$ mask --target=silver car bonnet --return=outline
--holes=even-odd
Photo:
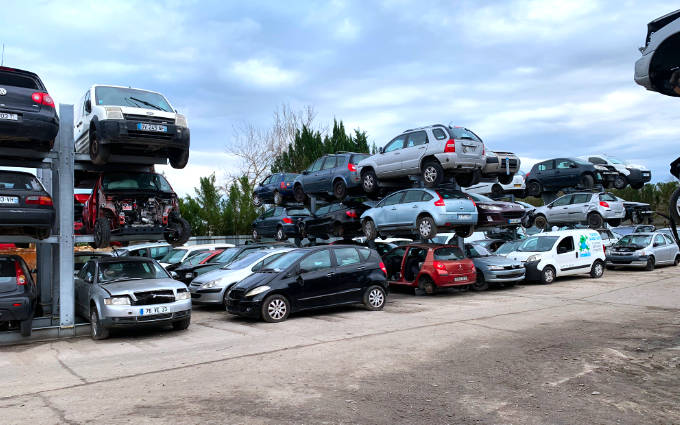
[[[130,295],[135,292],[139,292],[163,290],[169,290],[186,289],[186,285],[171,278],[164,278],[162,279],[153,279],[131,280],[115,282],[107,284],[105,283],[97,283],[101,288],[113,295]]]

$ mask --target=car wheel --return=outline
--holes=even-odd
[[[458,227],[454,229],[454,231],[455,235],[462,238],[466,238],[471,236],[473,234],[474,230],[473,226],[461,226],[463,227]]]
[[[591,278],[595,278],[596,279],[602,277],[604,273],[605,268],[605,264],[600,260],[596,260],[593,264],[591,268],[590,274]]]
[[[276,191],[275,193],[274,191],[274,197],[273,195],[275,205],[281,205],[283,202],[283,197],[280,192]]]
[[[169,149],[169,160],[171,167],[177,169],[181,169],[185,168],[188,162],[189,158],[189,150],[183,149]]]
[[[436,291],[436,286],[432,280],[432,279],[426,276],[424,276],[419,279],[418,284],[418,288],[424,293],[428,295],[433,295]]]
[[[169,223],[166,229],[165,238],[168,243],[174,246],[179,246],[183,245],[190,239],[191,235],[191,227],[187,220],[181,217],[174,217]]]
[[[47,238],[51,235],[51,229],[37,229],[35,235],[36,239],[43,240]]]
[[[294,187],[294,196],[296,201],[300,203],[304,203],[306,201],[307,197],[301,185],[299,184]]]
[[[260,240],[260,236],[255,228],[254,230],[253,228],[252,235],[254,241],[258,241]]]
[[[526,185],[526,192],[528,196],[536,197],[540,196],[542,191],[542,187],[540,183],[539,182],[535,180],[530,180]]]
[[[443,180],[444,176],[444,171],[442,165],[437,161],[428,161],[423,165],[422,174],[423,179],[426,187],[435,187],[441,184]]]
[[[281,322],[287,319],[290,313],[290,304],[284,296],[278,294],[274,294],[265,299],[262,305],[262,311],[261,311],[263,319],[267,322],[274,323]]]
[[[589,174],[585,174],[581,176],[581,178],[580,182],[582,187],[586,189],[592,189],[594,185],[595,181],[593,176]]]
[[[418,219],[416,223],[418,234],[421,239],[426,240],[434,238],[437,234],[437,226],[432,217],[428,216],[423,216]]]
[[[675,257],[673,265],[676,266],[678,266],[680,263],[680,255],[676,255],[676,257]]]
[[[373,311],[382,310],[385,304],[386,300],[386,292],[382,287],[378,286],[370,286],[367,290],[364,295],[363,302],[366,308]]]
[[[514,178],[514,174],[503,174],[498,176],[498,180],[500,184],[505,185],[511,184]]]
[[[285,234],[282,227],[280,225],[277,229],[275,236],[276,240],[279,241],[283,241],[286,239]]]
[[[339,180],[334,183],[333,188],[333,192],[334,196],[337,200],[341,200],[345,198],[347,195],[347,189],[346,184],[341,180]]]
[[[594,229],[598,229],[602,228],[604,224],[604,220],[602,216],[598,213],[592,213],[587,216],[587,221],[589,228]]]
[[[503,189],[501,185],[499,184],[494,184],[491,189],[491,195],[494,197],[498,197],[502,195],[503,193]]]
[[[98,138],[94,125],[90,130],[89,137],[89,153],[91,161],[96,165],[102,165],[107,163],[110,156],[110,147],[101,143]]]
[[[550,284],[554,282],[556,275],[555,269],[551,266],[545,266],[543,270],[541,271],[540,282],[543,284]]]
[[[485,280],[484,275],[478,268],[477,271],[477,279],[474,284],[471,285],[471,289],[475,291],[484,291],[488,289],[489,285],[487,281]]]
[[[96,307],[92,306],[90,314],[91,336],[93,340],[101,340],[105,339],[109,337],[109,329],[105,328],[102,324],[98,313]]]
[[[615,189],[619,189],[620,190],[625,188],[628,184],[627,178],[620,174],[615,177],[613,185]]]
[[[191,319],[191,317],[190,316],[186,318],[172,323],[172,326],[175,331],[180,331],[185,330],[189,327]]]
[[[676,224],[676,225],[680,225],[680,187],[672,193],[669,203],[670,207],[669,210],[671,216]]]
[[[20,322],[20,332],[23,337],[28,337],[31,335],[32,331],[32,317],[29,318]]]
[[[548,225],[548,223],[546,217],[542,215],[539,215],[534,218],[534,222],[533,223],[536,228],[543,230],[547,229]]]
[[[259,207],[262,205],[262,201],[260,197],[259,196],[254,194],[252,198],[253,204],[255,207]]]
[[[372,169],[370,169],[363,172],[361,176],[362,183],[362,187],[365,193],[370,194],[368,195],[377,193],[378,189],[378,181],[377,177],[375,173]]]
[[[102,218],[97,219],[95,223],[94,230],[94,242],[95,248],[104,248],[110,246],[111,232],[110,222],[108,218]]]
[[[460,173],[455,175],[455,180],[458,185],[462,187],[468,187],[472,185],[473,183],[474,176],[472,172],[467,172],[469,173]]]
[[[376,239],[377,235],[377,231],[375,225],[375,224],[372,219],[365,219],[362,226],[364,233],[365,237],[369,240],[371,241]]]
[[[612,227],[616,227],[620,226],[622,220],[620,219],[613,219],[606,222]]]
[[[646,271],[653,271],[655,267],[655,258],[652,256],[650,256],[647,261],[645,268]]]

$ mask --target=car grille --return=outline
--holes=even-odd
[[[503,215],[507,218],[511,219],[516,218],[522,218],[524,214],[524,212],[523,210],[519,210],[517,211],[512,211],[504,212]]]
[[[164,124],[168,125],[175,124],[175,118],[166,118],[162,117],[141,115],[129,114],[124,114],[125,120],[137,121],[141,122],[159,124]]]
[[[137,321],[139,322],[150,321],[160,320],[164,320],[172,318],[173,313],[165,313],[161,314],[151,315],[145,316],[141,316],[137,317]]]
[[[170,140],[173,138],[173,134],[169,132],[165,133],[161,132],[150,132],[134,130],[128,130],[128,137],[138,139],[149,139],[156,140],[161,139],[166,140]]]
[[[157,304],[170,303],[175,301],[175,296],[172,290],[158,290],[160,291],[137,292],[134,293],[136,300],[132,302],[132,305],[152,305]]]
[[[508,274],[501,276],[504,278],[511,278],[520,277],[524,275],[524,272],[518,272],[514,273]]]
[[[515,264],[517,265],[512,265],[504,266],[504,269],[507,270],[518,269],[522,267],[520,264]]]
[[[184,318],[190,316],[190,310],[185,310],[187,311],[183,311],[172,313],[165,313],[153,315],[138,316],[126,317],[113,317],[112,320],[114,323],[121,324],[132,324],[142,322],[149,322],[163,320]]]

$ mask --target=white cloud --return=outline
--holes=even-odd
[[[300,81],[300,76],[298,72],[284,69],[273,63],[269,60],[252,58],[246,60],[233,62],[229,68],[230,75],[247,84],[267,88],[275,88],[292,85]]]
[[[356,40],[359,36],[360,32],[360,28],[358,24],[354,21],[349,18],[345,18],[335,30],[335,37],[338,39],[348,41],[352,41]]]
[[[157,172],[164,174],[175,191],[181,197],[188,195],[195,196],[194,188],[198,187],[200,182],[200,177],[208,177],[215,172],[217,184],[221,186],[226,184],[229,176],[238,174],[240,160],[234,156],[223,152],[216,152],[192,150],[190,156],[188,165],[183,169],[175,169],[168,165],[156,166]]]

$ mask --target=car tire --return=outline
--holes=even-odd
[[[671,217],[676,224],[676,225],[680,225],[680,187],[673,192],[670,198],[669,203],[670,206],[669,211]]]
[[[605,267],[605,266],[604,262],[600,260],[596,260],[591,267],[590,276],[592,278],[597,279],[602,277],[604,273]]]
[[[98,165],[103,165],[107,163],[110,156],[110,146],[103,144],[98,139],[96,129],[93,125],[90,130],[89,137],[89,152],[90,158],[93,164]]]
[[[189,150],[185,149],[169,149],[169,161],[172,168],[177,169],[181,169],[185,168],[188,162],[189,158]]]
[[[621,190],[625,188],[628,184],[628,180],[627,180],[626,176],[620,174],[615,177],[613,184],[613,187],[616,189]]]
[[[279,294],[275,294],[267,297],[262,303],[261,314],[264,321],[271,323],[276,323],[281,322],[287,319],[290,313],[290,304],[286,297]]]
[[[347,187],[343,180],[337,180],[333,185],[333,194],[336,200],[343,200],[347,195]]]
[[[680,263],[680,255],[676,255],[676,257],[675,257],[673,265],[676,266],[678,266]]]
[[[283,226],[278,226],[275,235],[275,239],[278,241],[283,241],[287,239],[284,231],[282,227]]]
[[[95,221],[94,230],[94,244],[95,248],[104,248],[110,246],[111,234],[111,227],[109,218],[100,217]]]
[[[494,184],[491,189],[491,193],[492,197],[500,197],[502,194],[503,196],[503,189],[501,185],[499,184]]]
[[[430,188],[435,187],[441,184],[444,178],[444,171],[442,165],[437,161],[432,160],[425,163],[422,168],[422,175],[425,186]]]
[[[455,235],[462,238],[466,238],[471,236],[474,232],[474,230],[473,226],[464,226],[462,227],[458,227],[454,229],[454,231]]]
[[[253,229],[252,232],[252,236],[253,240],[257,242],[258,241],[260,240],[260,236],[256,229]]]
[[[35,233],[35,238],[39,240],[43,240],[47,238],[51,235],[51,229],[37,229]]]
[[[303,186],[299,184],[294,187],[294,195],[296,202],[300,203],[304,203],[306,201],[307,197],[302,187]]]
[[[474,284],[470,285],[471,289],[474,291],[484,291],[488,289],[489,288],[489,284],[485,279],[484,275],[478,268],[477,273],[477,279]]]
[[[190,315],[189,317],[183,319],[172,323],[173,330],[177,331],[181,331],[186,330],[190,325],[191,319]]]
[[[422,277],[418,279],[418,287],[421,292],[428,295],[432,295],[436,293],[437,288],[433,281],[430,277],[426,276],[422,276]]]
[[[283,196],[279,191],[275,191],[273,197],[275,206],[276,205],[281,205],[283,202]]]
[[[262,205],[262,201],[260,197],[258,195],[254,194],[252,198],[253,205],[256,207],[260,207]]]
[[[551,266],[545,266],[543,270],[541,272],[540,278],[540,282],[543,284],[550,284],[554,282],[556,276],[556,272],[554,268]]]
[[[617,227],[621,225],[622,220],[620,219],[611,219],[613,220],[608,220],[607,223],[612,227]]]
[[[533,225],[539,229],[542,230],[546,230],[548,226],[548,222],[546,217],[543,215],[538,215],[534,218],[533,223]]]
[[[299,221],[297,227],[298,225],[298,233],[300,234],[301,238],[305,238],[308,236],[307,233],[305,224],[303,221]]]
[[[647,261],[645,268],[646,271],[653,271],[655,268],[655,258],[652,256],[650,256]]]
[[[365,193],[371,195],[377,194],[379,187],[377,176],[374,170],[370,169],[362,172],[361,176],[362,188]]]
[[[581,185],[584,189],[592,189],[595,183],[595,181],[594,177],[590,174],[583,174],[581,177],[580,181]]]
[[[191,235],[191,227],[187,220],[181,217],[176,217],[171,220],[167,227],[168,231],[164,235],[167,242],[173,246],[179,246],[183,245],[190,239]]]
[[[32,322],[33,318],[31,317],[29,318],[21,321],[20,324],[20,333],[23,337],[27,337],[31,336],[32,330]]]
[[[473,185],[474,178],[474,174],[471,170],[470,172],[464,173],[460,173],[455,175],[455,180],[458,185],[462,187],[468,187]]]
[[[340,222],[336,222],[333,226],[333,232],[332,232],[334,236],[339,237],[344,239],[344,233],[345,235],[344,227]]]
[[[386,291],[380,286],[375,285],[368,288],[365,292],[363,298],[363,303],[365,307],[369,310],[374,311],[382,310],[386,302]]]
[[[587,223],[589,228],[592,229],[598,229],[602,228],[604,224],[604,220],[603,218],[599,213],[593,212],[594,213],[590,213],[587,217]]]
[[[424,240],[428,240],[433,238],[438,234],[437,226],[433,218],[429,216],[422,216],[416,221],[417,233],[420,238]]]
[[[364,232],[364,236],[365,236],[367,240],[372,241],[376,239],[378,235],[377,236],[377,232],[375,224],[372,219],[369,218],[364,220],[362,224],[362,228]]]
[[[93,306],[91,309],[90,314],[91,336],[93,340],[101,340],[109,338],[110,331],[102,325],[97,309]]]
[[[502,174],[498,176],[498,180],[501,185],[506,185],[511,184],[514,179],[514,174]]]
[[[526,185],[526,194],[529,196],[535,197],[539,197],[541,194],[543,189],[541,185],[538,181],[534,180],[530,180]]]

